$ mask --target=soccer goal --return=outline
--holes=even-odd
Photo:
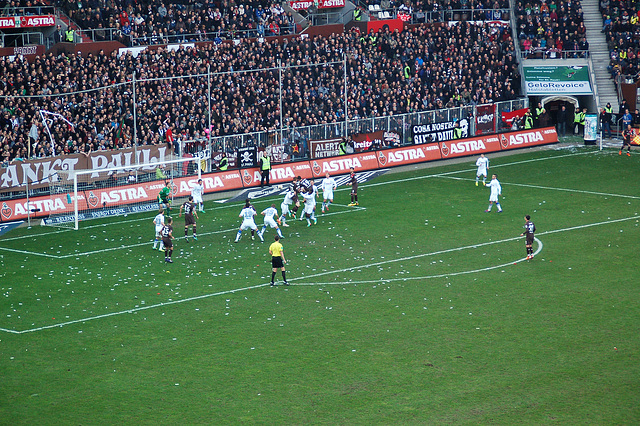
[[[188,197],[193,187],[201,176],[200,157],[190,157],[180,159],[144,164],[89,170],[59,170],[50,176],[50,215],[43,220],[43,225],[77,229],[82,221],[107,217],[124,216],[130,213],[153,211],[158,210],[158,195],[168,182],[171,190],[169,198],[173,202],[174,198]]]

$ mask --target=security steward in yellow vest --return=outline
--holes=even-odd
[[[67,29],[65,32],[65,42],[73,43],[74,42],[74,38],[75,32],[73,29],[69,28],[67,28]]]
[[[226,153],[222,153],[222,158],[219,163],[219,170],[222,171],[226,171],[228,168],[228,159]]]
[[[531,111],[526,111],[524,118],[524,129],[532,129],[533,127],[533,118],[530,112]]]
[[[460,124],[457,120],[454,125],[453,136],[454,139],[461,139],[462,137],[462,129],[460,128]]]
[[[339,155],[345,155],[346,153],[347,143],[345,139],[343,138],[340,143],[338,147]]]
[[[270,187],[269,179],[270,169],[271,171],[270,159],[266,152],[267,151],[262,151],[260,161],[261,179],[261,183],[260,185],[262,188],[265,184]]]
[[[574,115],[574,127],[575,125],[574,132],[575,134],[579,135],[583,134],[585,121],[586,117],[586,108],[582,111],[580,111],[578,107]]]

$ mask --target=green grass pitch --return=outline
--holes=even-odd
[[[151,249],[153,214],[81,223],[79,232],[38,227],[17,229],[0,238],[0,424],[488,424],[635,424],[640,421],[639,306],[640,157],[581,147],[515,153],[510,157],[492,158],[490,173],[497,173],[503,187],[503,213],[487,212],[489,189],[475,186],[475,157],[461,163],[387,174],[359,186],[360,207],[348,207],[349,189],[341,187],[329,212],[320,215],[317,226],[296,221],[283,231],[289,286],[269,287],[270,259],[267,250],[275,232],[267,230],[264,244],[245,235],[234,245],[241,205],[208,202],[198,221],[199,241],[183,241],[183,223],[174,208],[175,264],[166,265],[162,254]],[[537,227],[536,258],[524,261],[523,216],[529,213]],[[274,202],[280,208],[280,199],[256,200],[258,212]]]

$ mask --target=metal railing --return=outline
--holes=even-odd
[[[297,142],[304,146],[311,140],[320,140],[343,137],[349,135],[382,131],[396,132],[401,136],[401,145],[409,145],[413,143],[411,129],[416,125],[446,122],[464,119],[469,119],[470,135],[476,135],[475,121],[477,106],[468,105],[456,108],[426,111],[390,116],[363,118],[354,120],[326,124],[260,132],[223,136],[211,138],[211,151],[218,151],[224,150],[231,151],[241,147],[254,146],[265,147],[272,144],[291,144]],[[509,101],[495,103],[494,125],[491,133],[496,133],[510,131],[511,127],[503,126],[500,118],[502,113],[528,108],[528,97]],[[208,142],[206,138],[193,141],[205,147]],[[297,158],[307,158],[308,151],[303,150]]]
[[[511,14],[509,9],[461,9],[457,10],[418,11],[411,13],[411,24],[439,22],[458,21],[476,21],[499,20],[509,20]],[[394,16],[397,16],[397,10]]]
[[[0,16],[19,16],[42,15],[55,15],[55,7],[51,6],[42,6],[26,7],[6,6],[0,10]]]
[[[36,32],[23,32],[25,33],[5,34],[0,32],[0,46],[7,47],[19,47],[33,45],[44,45],[44,37],[42,33]],[[11,42],[7,43],[7,39],[11,40]]]
[[[555,51],[550,48],[546,49],[539,48],[526,51],[522,51],[519,46],[523,59],[546,59],[550,60],[557,59],[570,59],[581,58],[585,59],[589,57],[589,50],[569,50]]]

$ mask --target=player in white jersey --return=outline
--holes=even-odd
[[[315,217],[316,197],[317,194],[311,188],[311,191],[306,193],[301,194],[304,199],[304,217],[306,218],[309,228],[312,219],[316,225],[317,223],[317,218]]]
[[[264,215],[264,223],[262,229],[258,233],[259,237],[263,240],[264,233],[268,227],[275,228],[277,233],[281,237],[279,238],[284,238],[278,225],[276,221],[278,214],[275,204],[272,204],[270,207],[261,212],[262,215]]]
[[[191,194],[193,198],[193,202],[198,206],[199,211],[204,213],[203,202],[203,198],[204,188],[202,179],[198,179],[197,183],[196,184],[192,189]]]
[[[312,220],[316,220],[315,218],[316,200],[318,196],[319,192],[314,180],[310,178],[307,182],[305,187],[302,187],[302,195],[305,201],[305,211],[307,203],[306,198],[304,198],[305,194],[309,194],[313,195],[313,211]],[[301,215],[299,220],[302,221],[307,212]],[[302,179],[305,180],[307,179]]]
[[[491,182],[487,185],[487,184],[484,185],[489,187],[491,191],[489,201],[489,206],[485,212],[490,213],[493,203],[495,203],[498,209],[498,213],[502,213],[502,208],[499,201],[499,196],[501,196],[501,185],[497,179],[497,175],[493,174]]]
[[[291,213],[289,206],[293,204],[296,193],[293,188],[289,188],[285,195],[285,197],[281,205],[281,215],[279,219],[278,218],[278,223],[282,223],[282,227],[290,227],[286,222],[286,215]]]
[[[337,187],[335,180],[331,177],[329,173],[326,173],[326,177],[323,180],[321,185],[323,193],[322,213],[329,209],[329,205],[333,202],[333,192]]]
[[[161,231],[165,224],[164,211],[161,207],[158,213],[155,217],[153,221],[155,228],[155,238],[153,246],[153,250],[155,250],[159,243],[159,250],[162,251],[164,250],[164,246],[162,240]]]
[[[243,221],[237,233],[235,241],[236,243],[240,240],[241,236],[243,230],[250,229],[252,230],[252,240],[256,238],[253,235],[258,229],[254,221],[254,217],[257,213],[248,200],[247,199],[245,206],[241,212],[240,211],[239,217],[243,218]],[[262,237],[258,234],[261,239],[262,241]]]
[[[477,170],[475,182],[476,186],[478,186],[480,176],[484,177],[483,178],[483,185],[487,184],[486,183],[487,171],[489,168],[489,160],[483,153],[479,157],[476,162]]]

